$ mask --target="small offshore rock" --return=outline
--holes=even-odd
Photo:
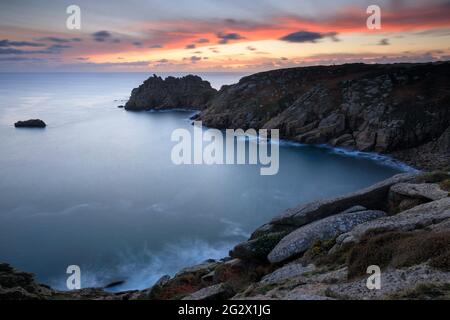
[[[19,121],[14,124],[15,127],[18,128],[44,128],[46,127],[46,123],[43,121],[39,119],[31,119],[29,120],[23,121]]]

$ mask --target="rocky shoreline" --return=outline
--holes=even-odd
[[[32,275],[14,269],[6,264],[0,264],[0,299],[111,299],[115,300],[142,299],[160,300],[167,299],[204,300],[227,299],[247,300],[270,299],[308,300],[339,299],[450,299],[450,171],[440,171],[429,173],[407,173],[398,175],[367,188],[347,195],[306,204],[287,210],[256,230],[246,242],[239,244],[230,251],[230,256],[218,261],[209,260],[199,265],[183,269],[174,276],[164,276],[157,283],[145,290],[116,293],[110,293],[98,288],[61,292],[35,282]],[[381,270],[381,290],[369,290],[366,285],[367,267],[377,265]]]

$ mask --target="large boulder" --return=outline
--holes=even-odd
[[[133,89],[131,96],[125,107],[126,110],[137,111],[154,109],[158,110],[163,109],[183,108],[184,109],[203,109],[216,93],[217,91],[211,87],[210,83],[197,76],[189,75],[181,78],[169,77],[163,79],[155,75],[148,79],[141,85],[137,88]]]
[[[232,293],[228,291],[224,285],[222,284],[216,284],[199,290],[183,298],[182,300],[221,300],[229,298]]]
[[[400,212],[405,211],[421,204],[436,200],[442,199],[448,196],[448,192],[441,189],[438,183],[400,183],[391,187],[389,194],[389,211],[392,213],[396,213]]]
[[[417,198],[429,201],[439,200],[444,198],[448,196],[448,192],[441,189],[438,184],[425,183],[419,184],[404,183],[400,183],[391,187],[391,192],[399,195],[408,197],[413,198]]]
[[[359,242],[359,241],[363,235],[370,231],[383,230],[384,232],[391,231],[400,231],[405,232],[420,229],[434,225],[450,219],[450,198],[449,197],[423,204],[393,216],[382,217],[382,218],[364,223],[357,226],[351,231],[341,235],[337,240],[337,246],[344,243],[355,242]]]
[[[420,174],[416,173],[403,173],[364,189],[344,196],[325,200],[321,200],[306,204],[301,205],[293,209],[289,209],[279,216],[272,219],[271,224],[278,225],[291,225],[299,227],[315,221],[343,211],[354,206],[361,205],[370,209],[387,210],[387,198],[390,188],[395,184],[412,181]]]
[[[299,228],[282,239],[270,253],[268,256],[268,260],[272,263],[277,263],[294,257],[305,252],[309,248],[318,240],[327,240],[335,238],[341,234],[348,232],[358,225],[365,222],[380,218],[386,215],[384,212],[371,210],[367,211],[361,211],[339,214],[320,220]]]
[[[284,280],[289,279],[303,275],[312,272],[317,268],[313,264],[305,265],[298,263],[291,263],[284,266],[265,276],[261,279],[260,284],[270,284],[283,282]]]

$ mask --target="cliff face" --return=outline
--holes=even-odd
[[[404,161],[417,167],[433,169],[450,166],[450,62],[440,63],[379,65],[351,64],[347,65],[284,69],[260,73],[243,78],[237,84],[223,87],[200,114],[199,118],[207,127],[228,128],[258,128],[279,129],[281,137],[308,144],[329,144],[333,146],[391,154]]]
[[[200,109],[204,108],[206,104],[217,92],[207,81],[203,81],[200,77],[191,75],[180,78],[168,77],[164,79],[155,75],[148,79],[139,87],[134,89],[129,100],[125,105],[125,109],[135,111],[155,109],[184,108]]]

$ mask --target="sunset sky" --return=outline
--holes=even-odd
[[[421,1],[411,0],[388,0],[384,1],[344,0],[333,1],[317,0],[310,1],[292,0],[198,0],[96,1],[74,0],[69,1],[43,0],[35,1],[16,0],[0,2],[0,71],[8,72],[39,71],[153,71],[157,72],[208,71],[252,72],[283,67],[354,62],[420,62],[442,60],[450,60],[450,1],[436,0]],[[367,7],[374,4],[380,6],[382,11],[382,30],[370,30],[366,27]],[[81,8],[81,30],[66,29],[66,8],[73,3]]]

